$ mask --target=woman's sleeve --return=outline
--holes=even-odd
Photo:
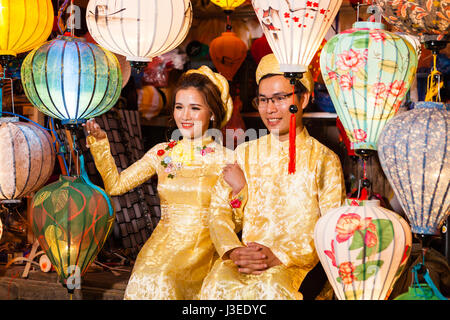
[[[213,242],[218,253],[221,258],[229,251],[235,248],[242,247],[243,245],[236,234],[242,229],[242,210],[237,211],[233,209],[230,203],[230,199],[231,189],[225,181],[224,182],[223,176],[220,176],[211,195],[211,203],[209,219],[209,223],[210,235]]]
[[[103,180],[106,192],[111,195],[118,195],[123,194],[135,188],[149,179],[153,175],[155,174],[158,162],[157,152],[158,146],[154,147],[150,150],[139,160],[134,163],[126,169],[119,173],[113,157],[111,153],[108,139],[102,139],[97,141],[93,136],[88,136],[87,141],[97,169],[99,172]]]

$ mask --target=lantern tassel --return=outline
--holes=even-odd
[[[296,141],[295,143],[296,137],[296,117],[294,113],[292,113],[290,118],[289,139],[289,164],[288,173],[290,174],[294,174],[296,170],[295,166],[296,154]]]
[[[425,99],[425,101],[430,102],[441,102],[440,91],[440,90],[443,86],[443,82],[441,80],[441,74],[442,73],[437,70],[437,55],[433,53],[433,67],[429,76],[428,75],[427,84],[427,91]]]

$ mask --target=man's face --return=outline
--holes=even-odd
[[[302,128],[302,110],[307,106],[309,99],[309,93],[303,94],[301,101],[299,101],[296,94],[293,94],[293,86],[291,85],[289,80],[282,75],[277,75],[261,80],[259,86],[258,105],[258,109],[263,122],[270,132],[279,136],[282,140],[289,136],[289,132],[290,118],[291,114],[289,110],[290,105],[295,104],[299,109],[296,115],[296,127]]]

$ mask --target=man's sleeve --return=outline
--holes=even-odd
[[[318,194],[320,211],[322,216],[326,214],[331,209],[342,206],[346,196],[345,187],[345,182],[341,164],[337,155],[331,151],[330,151],[324,155],[322,163],[317,173]]]

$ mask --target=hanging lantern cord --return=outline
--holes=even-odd
[[[441,77],[442,73],[437,70],[437,52],[433,52],[433,64],[431,72],[428,77],[427,82],[427,91],[425,101],[430,102],[441,102],[440,90],[443,86],[443,82],[441,81]]]
[[[66,30],[67,26],[63,23],[62,16],[68,5],[69,1],[70,0],[64,0],[63,4],[59,7],[58,14],[58,18],[57,23],[60,34],[64,34]]]
[[[227,17],[227,20],[226,31],[230,32],[232,30],[231,21],[230,14],[231,16],[232,11],[230,10],[224,10],[225,13]]]

